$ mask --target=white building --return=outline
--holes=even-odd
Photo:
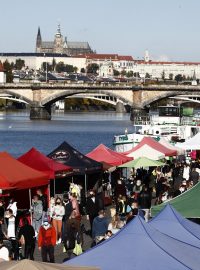
[[[5,83],[6,83],[6,74],[3,67],[2,63],[0,61],[0,84]]]
[[[43,62],[47,62],[51,65],[53,61],[55,61],[57,65],[59,62],[63,62],[65,64],[72,65],[78,68],[78,72],[80,72],[81,68],[85,68],[86,66],[86,58],[84,57],[69,57],[66,55],[58,54],[44,53],[2,53],[4,54],[0,54],[0,61],[4,63],[7,59],[11,64],[11,62],[15,63],[17,59],[19,59],[24,60],[25,64],[25,66],[31,69],[37,70],[41,69],[42,65]]]

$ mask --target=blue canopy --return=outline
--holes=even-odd
[[[96,266],[103,270],[115,270],[113,269],[122,270],[153,270],[157,269],[168,270],[184,270],[188,269],[199,270],[200,262],[200,249],[172,238],[160,232],[147,223],[139,216],[138,216],[129,223],[115,235],[97,246],[74,258],[64,263],[66,264],[73,265]]]
[[[169,204],[167,204],[153,219],[149,221],[149,224],[160,231],[161,232],[166,234],[178,240],[182,241],[200,248],[200,225],[188,220],[182,216]]]

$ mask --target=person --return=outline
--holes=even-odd
[[[47,217],[45,217],[42,225],[39,230],[38,239],[38,248],[41,252],[42,260],[44,262],[48,262],[48,261],[47,257],[49,256],[50,263],[54,263],[55,262],[54,251],[54,247],[56,244],[56,231],[54,227],[50,224]]]
[[[112,231],[108,229],[105,234],[105,235],[101,237],[101,239],[98,243],[98,245],[108,239],[113,236],[113,235]]]
[[[40,196],[36,195],[33,197],[32,206],[33,215],[32,218],[33,218],[32,223],[33,227],[35,231],[35,236],[37,237],[39,229],[42,223],[42,219],[43,211],[42,201],[38,199],[40,198],[38,197]]]
[[[7,231],[7,230],[4,217],[0,217],[0,239],[6,239]]]
[[[42,202],[43,211],[42,216],[42,223],[44,218],[45,217],[47,216],[48,206],[47,196],[45,193],[44,195],[41,189],[38,189],[36,192],[39,197],[39,198]]]
[[[80,225],[81,217],[79,209],[79,205],[75,194],[70,194],[69,198],[72,204],[72,210],[71,214],[69,218],[69,222],[72,223],[74,223],[77,228],[78,232],[80,229]]]
[[[7,247],[5,245],[4,247],[3,238],[0,238],[0,259],[5,261],[9,261],[10,260],[9,255],[9,251]]]
[[[4,217],[5,212],[4,201],[2,200],[0,200],[0,218],[3,217]]]
[[[95,243],[97,244],[99,242],[101,237],[105,235],[105,234],[108,229],[108,220],[105,216],[105,214],[104,210],[100,210],[97,217],[96,218],[95,217],[93,221],[92,232],[92,237]]]
[[[9,204],[6,210],[7,210],[11,209],[14,217],[16,217],[17,213],[17,202],[15,202],[13,198],[10,198],[9,203]]]
[[[124,225],[125,224],[124,221],[120,220],[120,216],[117,214],[115,214],[112,218],[112,219],[108,226],[108,230],[112,232],[112,234],[114,234],[118,232]]]
[[[53,209],[52,220],[52,224],[55,228],[56,230],[57,240],[57,244],[60,244],[61,242],[62,225],[62,220],[65,213],[65,209],[60,198],[58,196],[55,201],[55,205]]]
[[[139,208],[143,210],[145,213],[145,218],[146,222],[148,221],[149,217],[149,213],[151,206],[151,193],[148,189],[148,187],[144,185],[138,199]]]
[[[17,260],[19,256],[18,247],[18,245],[16,240],[16,236],[15,219],[15,215],[14,217],[12,209],[8,209],[5,214],[5,216],[7,224],[7,239],[11,242],[12,250],[11,249],[14,260]]]
[[[116,211],[121,217],[125,216],[126,212],[126,206],[127,208],[126,203],[126,197],[121,195],[119,195],[118,199],[117,197]]]
[[[89,218],[91,231],[92,231],[92,226],[94,218],[98,215],[98,206],[94,191],[91,190],[89,193],[89,197],[87,199],[86,206],[86,210],[88,214]]]
[[[193,185],[196,185],[199,181],[199,174],[196,170],[196,168],[192,168],[192,170],[190,174],[190,178],[189,176],[190,181],[193,181]]]
[[[23,223],[24,225],[20,228],[18,236],[19,241],[23,235],[25,243],[25,247],[24,254],[25,259],[29,259],[30,257],[30,260],[34,260],[34,256],[35,244],[35,233],[34,229],[32,225],[29,225],[27,218],[23,218]]]

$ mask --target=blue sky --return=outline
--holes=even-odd
[[[88,41],[93,49],[100,53],[117,53],[127,55],[132,55],[135,59],[142,58],[147,48],[152,58],[159,60],[165,59],[181,61],[200,61],[200,0],[91,0],[15,0],[5,1],[1,1],[0,32],[0,52],[34,52],[36,35],[38,26],[40,26],[43,40],[52,40],[57,28],[58,20],[61,24],[62,34],[67,36],[70,41]]]

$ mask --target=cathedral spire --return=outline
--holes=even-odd
[[[61,29],[60,24],[59,22],[57,29],[57,31],[56,36],[61,37]]]
[[[38,27],[38,31],[36,41],[36,51],[37,53],[37,49],[41,47],[42,43],[42,39],[40,29],[40,27]]]

